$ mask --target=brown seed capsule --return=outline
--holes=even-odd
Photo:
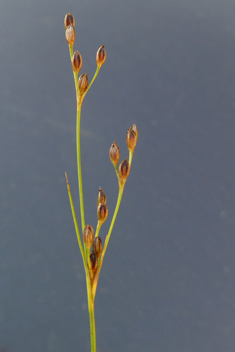
[[[79,78],[78,81],[79,88],[81,93],[84,93],[86,90],[88,86],[88,77],[87,73],[82,74]]]
[[[93,243],[94,237],[94,231],[92,226],[90,225],[86,225],[83,232],[83,239],[85,244],[88,249],[90,248]]]
[[[97,217],[100,222],[103,223],[106,221],[108,214],[108,208],[106,204],[99,203],[101,204],[98,205],[97,212]]]
[[[96,63],[98,67],[100,67],[105,63],[106,57],[106,52],[104,48],[104,45],[102,45],[98,50],[96,56]]]
[[[82,66],[82,59],[81,54],[77,51],[75,51],[72,58],[71,62],[72,64],[72,68],[75,73],[78,73],[80,70]]]
[[[117,142],[113,142],[113,143],[110,148],[109,153],[110,159],[113,164],[116,165],[118,164],[120,156],[119,148],[116,143]]]
[[[92,247],[94,253],[95,251],[97,258],[99,258],[102,252],[102,241],[100,237],[98,236],[94,239],[93,244],[93,246]]]
[[[97,207],[100,203],[105,204],[106,204],[107,198],[105,194],[102,190],[103,189],[99,188],[99,191],[97,199]]]
[[[127,179],[128,175],[129,175],[130,169],[129,163],[127,159],[123,160],[119,166],[119,174],[120,178],[124,180]]]
[[[70,13],[69,13],[65,15],[64,21],[65,31],[70,25],[74,25],[72,26],[75,27],[75,21],[74,16]]]
[[[74,25],[69,25],[71,26],[68,26],[65,32],[65,36],[67,41],[69,45],[73,45],[75,40],[75,30],[73,26]]]
[[[129,128],[131,129],[135,132],[136,136],[136,143],[138,139],[138,130],[136,125],[134,124]]]
[[[132,128],[129,128],[126,134],[126,140],[127,146],[129,151],[134,151],[137,141],[136,134]]]
[[[97,269],[98,262],[97,258],[98,259],[95,252],[92,251],[90,254],[89,259],[90,259],[91,269],[93,272]]]

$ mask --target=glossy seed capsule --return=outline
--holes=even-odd
[[[75,30],[73,26],[74,25],[69,25],[71,26],[68,26],[65,32],[65,36],[67,41],[69,45],[73,45],[75,40]]]
[[[100,237],[98,236],[96,237],[94,238],[96,239],[94,239],[92,247],[94,253],[95,251],[97,258],[99,258],[102,252],[102,241]]]
[[[110,159],[113,164],[116,165],[118,164],[120,156],[119,148],[116,143],[117,142],[113,142],[113,143],[110,148],[109,153]]]
[[[100,222],[103,223],[106,221],[108,214],[108,209],[107,204],[103,204],[101,202],[98,206],[97,211],[97,217]]]
[[[106,52],[104,48],[106,46],[102,45],[98,50],[96,56],[96,63],[98,67],[100,67],[105,63],[106,59]]]
[[[83,239],[85,244],[87,248],[90,248],[93,243],[94,237],[94,231],[92,226],[88,224],[88,225],[85,226],[83,233]]]
[[[74,16],[70,13],[69,13],[65,15],[64,21],[65,31],[70,25],[74,25],[72,26],[75,27],[75,21]]]
[[[90,254],[89,259],[90,259],[91,269],[93,272],[96,270],[98,263],[97,257],[95,252],[92,251]]]
[[[129,128],[134,131],[136,135],[136,140],[138,140],[138,130],[136,125],[134,124]]]
[[[97,200],[97,207],[100,203],[105,204],[106,204],[107,200],[107,198],[105,194],[101,188],[99,188],[99,190]]]
[[[88,86],[88,77],[87,73],[85,73],[81,75],[78,80],[79,89],[81,93],[84,93],[86,90]]]
[[[127,179],[128,175],[129,175],[130,169],[129,163],[127,159],[123,160],[119,166],[119,174],[120,178],[124,180]]]
[[[129,128],[126,134],[126,141],[128,149],[128,150],[133,152],[135,148],[137,141],[136,134],[132,128]]]
[[[77,51],[75,51],[72,58],[71,62],[72,64],[72,68],[75,73],[77,73],[81,70],[82,64],[82,59],[81,54]]]

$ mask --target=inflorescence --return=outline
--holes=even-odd
[[[111,161],[114,166],[118,181],[119,190],[116,205],[107,236],[103,247],[99,232],[102,225],[106,220],[108,216],[107,197],[101,188],[99,188],[97,200],[97,224],[95,232],[91,225],[85,223],[85,216],[83,200],[82,173],[81,167],[80,144],[80,123],[82,102],[98,74],[101,67],[105,62],[106,58],[106,52],[103,44],[96,53],[96,63],[97,67],[92,81],[88,85],[88,77],[87,73],[83,73],[79,78],[78,75],[82,67],[82,55],[77,51],[73,51],[75,39],[75,19],[69,12],[65,17],[64,21],[65,29],[65,36],[69,46],[71,62],[74,77],[77,105],[76,135],[77,157],[78,179],[80,203],[81,223],[83,243],[82,243],[69,185],[67,174],[66,176],[68,192],[77,238],[83,260],[84,267],[86,275],[88,302],[88,307],[90,318],[91,344],[91,351],[96,352],[95,322],[94,315],[94,303],[99,275],[103,260],[120,205],[125,184],[130,172],[133,155],[138,138],[138,131],[135,123],[129,128],[126,134],[126,141],[129,152],[129,158],[124,159],[118,166],[120,155],[119,148],[115,141],[112,144],[109,151],[109,156]]]

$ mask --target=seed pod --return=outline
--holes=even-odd
[[[97,207],[100,203],[102,204],[106,204],[107,198],[105,194],[102,190],[103,189],[99,188],[99,191],[97,199]]]
[[[65,36],[67,41],[69,45],[73,45],[75,40],[75,30],[73,26],[74,25],[69,25],[71,26],[68,26],[65,32]]]
[[[101,221],[102,225],[106,220],[108,215],[108,208],[106,204],[99,203],[101,204],[98,205],[97,212],[97,217],[100,223]]]
[[[72,68],[75,73],[78,73],[80,70],[82,66],[82,59],[81,54],[77,51],[75,51],[72,58],[71,62],[72,64]]]
[[[93,243],[94,237],[94,231],[92,226],[90,225],[86,225],[83,232],[83,239],[86,247],[89,249]]]
[[[104,48],[104,45],[102,45],[98,50],[96,56],[96,63],[98,67],[101,67],[104,63],[106,59],[106,52]]]
[[[69,13],[65,15],[64,21],[65,31],[70,25],[74,25],[72,26],[75,27],[75,21],[74,16],[70,13]]]
[[[92,251],[90,254],[89,259],[90,259],[91,269],[94,273],[97,268],[98,262],[97,258],[98,259],[95,252]]]
[[[130,127],[127,132],[126,135],[126,141],[128,149],[128,150],[133,152],[135,148],[137,141],[136,134],[132,128]]]
[[[111,162],[115,165],[114,166],[118,164],[120,156],[119,148],[116,143],[117,142],[113,142],[113,143],[110,148],[109,153],[110,158]]]
[[[100,237],[98,236],[96,237],[94,238],[96,239],[94,239],[92,247],[94,253],[95,251],[97,258],[99,258],[102,252],[102,241]]]
[[[119,175],[122,180],[128,179],[127,178],[129,174],[130,170],[130,168],[129,163],[126,157],[125,161],[124,159],[119,166]]]
[[[81,93],[84,93],[86,90],[88,86],[88,77],[87,73],[82,74],[79,78],[78,81],[79,88]]]
[[[131,129],[135,132],[136,136],[136,143],[138,139],[138,130],[136,125],[134,124],[129,128]]]

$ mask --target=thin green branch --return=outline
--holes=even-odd
[[[81,223],[82,229],[82,233],[85,227],[85,219],[84,206],[83,193],[82,178],[81,159],[80,140],[80,126],[81,108],[81,103],[77,110],[76,130],[76,137],[77,157],[77,161],[78,179],[79,193],[80,203]]]
[[[83,93],[82,98],[82,102],[83,100],[85,97],[85,96],[90,88],[91,88],[92,85],[97,76],[100,69],[99,65],[98,67],[97,65],[96,71],[92,79],[92,80],[89,85],[85,92]]]
[[[97,269],[94,279],[92,287],[92,294],[94,298],[96,294],[96,292],[98,281],[99,275],[103,262],[104,257],[109,241],[112,231],[114,225],[119,209],[121,202],[122,197],[125,183],[121,186],[123,187],[119,187],[119,191],[116,205],[112,220],[110,226],[108,233],[106,237],[104,246],[101,257],[99,266]]]
[[[135,152],[130,150],[129,153],[129,165],[131,169],[132,158],[133,160],[133,153]]]
[[[77,160],[78,180],[79,191],[80,205],[81,220],[82,232],[83,232],[85,225],[85,219],[84,206],[83,193],[82,178],[81,161],[80,140],[80,125],[81,109],[82,103],[81,96],[78,83],[78,73],[77,73],[73,71],[74,80],[76,93],[77,111],[76,126],[76,140]],[[73,45],[69,45],[70,58],[72,61],[73,55]]]
[[[81,239],[77,222],[75,211],[74,207],[71,193],[68,179],[67,174],[66,172],[65,174],[66,180],[68,192],[71,209],[72,214],[75,228],[76,233],[78,242],[82,257],[85,270],[87,273],[87,268],[86,261],[84,253],[82,244]]]
[[[96,230],[95,237],[98,237],[100,229],[102,225],[103,224],[99,221],[97,221],[97,225]]]

